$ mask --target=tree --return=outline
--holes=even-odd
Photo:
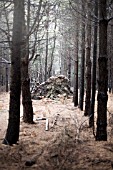
[[[20,116],[20,102],[21,84],[21,71],[20,67],[21,53],[22,35],[22,20],[21,20],[23,13],[22,9],[23,9],[22,5],[23,5],[22,1],[14,0],[14,11],[13,28],[12,46],[11,63],[11,79],[10,92],[10,96],[9,113],[9,117],[8,126],[7,130],[6,135],[3,142],[4,144],[13,145],[11,144],[16,144],[19,139],[19,134]]]
[[[78,28],[79,24],[77,24],[77,27],[75,41],[75,59],[74,72],[74,85],[73,98],[74,105],[75,107],[78,106]]]
[[[56,59],[56,47],[57,35],[56,35],[58,27],[57,28],[57,24],[59,4],[54,1],[42,1],[42,7],[40,12],[39,10],[39,24],[37,24],[34,30],[33,34],[35,34],[30,37],[31,46],[30,46],[33,50],[33,57],[29,57],[32,58],[32,59],[30,63],[34,71],[34,76],[36,81],[40,81],[41,82],[47,80],[47,78],[54,74],[54,67],[56,67],[56,64],[54,60]],[[35,6],[36,6],[35,2],[34,5]],[[33,60],[33,64],[31,63]],[[32,13],[34,12],[33,10]],[[43,65],[44,67],[41,66]],[[33,44],[34,42],[34,46]],[[32,20],[31,21],[32,23]]]
[[[86,92],[85,105],[85,109],[84,114],[85,116],[89,115],[90,111],[90,105],[91,89],[91,6],[92,8],[91,3],[91,1],[89,0],[87,2],[87,17],[86,32]]]
[[[54,21],[55,19],[54,28],[54,35],[53,46],[51,54],[51,58],[50,65],[48,69],[48,77],[51,77],[52,75],[52,70],[54,59],[54,55],[56,44],[56,35],[57,21],[57,12],[55,12],[55,17]]]
[[[81,71],[80,75],[81,73],[80,84],[80,88],[79,103],[79,107],[82,111],[83,110],[83,106],[84,96],[84,80],[85,66],[85,15],[80,19],[82,19],[81,22],[81,30],[82,28],[81,32],[82,30],[81,35],[82,33],[81,37],[82,36],[81,40],[82,38],[81,47]],[[83,0],[82,3],[81,7],[84,14],[85,14],[85,3]]]
[[[48,31],[49,27],[49,16],[50,8],[49,10],[50,6],[49,8],[49,3],[47,4],[46,15],[46,19],[47,17],[45,25],[46,33],[46,48],[45,61],[45,73],[44,80],[46,81],[48,77],[48,72],[47,68],[48,62],[48,48],[49,34],[49,29]]]
[[[73,96],[73,100],[75,108],[77,105],[78,107],[78,58],[79,60],[78,56],[78,52],[79,48],[78,50],[79,46],[79,25],[80,27],[79,17],[77,12],[76,11],[74,16],[75,18],[75,23],[76,29],[74,33],[74,37],[75,35],[74,39],[74,43],[75,49],[74,48],[75,53],[74,56],[75,54],[74,61],[74,85]]]
[[[108,25],[108,83],[109,93],[113,93],[113,20],[111,20]],[[111,9],[113,8],[113,1],[110,1],[109,4],[109,9]],[[109,14],[109,18],[112,18],[113,15],[113,11],[111,10],[110,10]]]
[[[27,32],[26,34],[26,29],[24,15],[25,17],[24,10],[24,0],[23,1],[23,10],[22,15],[23,13],[22,19],[21,17],[23,24],[23,42],[21,50],[21,80],[22,84],[21,82],[22,88],[22,96],[23,112],[23,121],[26,123],[31,123],[32,125],[33,121],[33,110],[31,97],[30,88],[30,82],[28,70],[29,62],[29,38],[30,37],[26,38]],[[30,1],[28,1],[28,9],[27,26],[29,32],[29,21],[30,15],[29,17],[30,9]]]
[[[95,4],[94,11],[95,18],[94,22],[95,20],[94,25],[94,35],[93,50],[93,57],[92,72],[92,80],[91,85],[92,83],[91,96],[91,101],[90,108],[89,123],[89,127],[93,127],[94,125],[94,113],[95,101],[96,85],[96,73],[97,57],[97,39],[98,25],[97,21],[98,15],[98,4],[97,0],[95,0]]]
[[[107,61],[107,28],[108,24],[107,15],[107,1],[105,0],[99,0],[99,60],[98,58],[99,72],[98,89],[98,100],[97,117],[97,125],[96,136],[96,140],[103,141],[101,140],[106,141],[107,139],[107,103],[108,97],[107,93],[108,83],[108,78]]]

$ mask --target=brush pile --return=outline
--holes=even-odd
[[[54,76],[49,78],[47,81],[40,84],[35,85],[35,86],[31,93],[32,99],[36,99],[36,100],[40,99],[44,97],[54,99],[59,97],[59,95],[65,95],[67,97],[70,95],[72,95],[72,91],[71,91],[68,78],[62,75],[58,75],[60,76]]]

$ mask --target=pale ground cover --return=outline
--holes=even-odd
[[[67,99],[61,96],[59,100],[55,100],[47,99],[43,98],[42,100],[33,100],[34,118],[35,124],[30,125],[23,123],[22,118],[22,105],[21,108],[21,115],[20,136],[18,145],[10,146],[3,145],[2,142],[6,132],[8,119],[9,99],[9,94],[1,92],[0,95],[0,170],[23,170],[27,169],[36,170],[113,170],[113,117],[113,95],[109,95],[108,106],[108,142],[99,142],[95,141],[92,129],[88,129],[88,117],[84,117],[83,113],[79,109],[74,107],[72,102],[72,98]],[[49,121],[49,129],[47,132],[45,129],[46,124],[45,120],[35,120],[40,117],[47,117]],[[31,166],[27,166],[27,162],[29,164],[30,160],[33,165]],[[96,114],[95,117],[96,120]]]

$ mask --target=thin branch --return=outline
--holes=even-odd
[[[107,18],[107,22],[110,22],[113,18],[113,16],[108,19]]]

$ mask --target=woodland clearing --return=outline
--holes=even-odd
[[[20,137],[17,145],[9,146],[3,145],[2,142],[6,132],[7,127],[9,103],[9,93],[0,92],[0,97],[0,157],[0,170],[24,170],[28,169],[33,170],[113,170],[113,103],[113,95],[109,93],[108,108],[108,141],[104,142],[95,141],[92,129],[88,128],[88,117],[84,117],[84,112],[74,107],[72,101],[72,97],[68,98],[62,96],[58,99],[53,100],[45,98],[41,100],[33,100],[34,118],[35,124],[31,125],[23,123],[22,118],[22,105],[21,108]],[[35,120],[40,117],[47,117],[49,121],[49,129],[47,132],[45,129],[45,120]],[[95,119],[96,121],[96,114]]]

